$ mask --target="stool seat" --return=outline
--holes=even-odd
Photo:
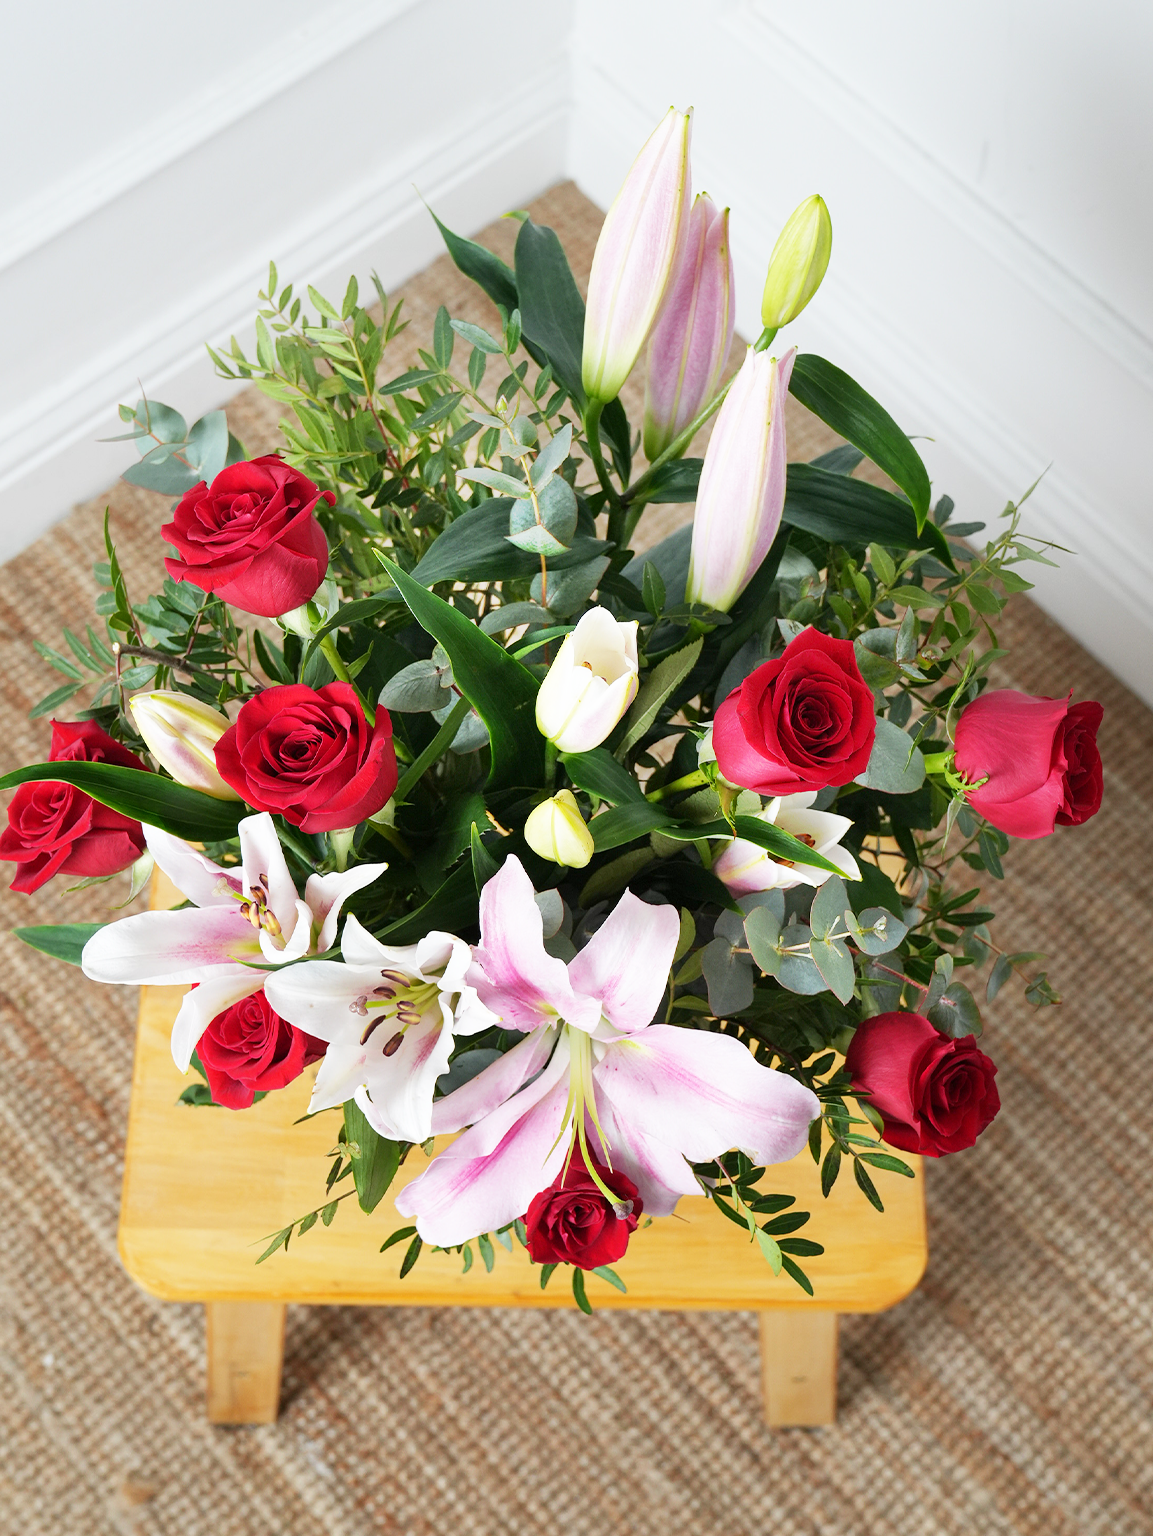
[[[497,1244],[491,1273],[476,1252],[468,1275],[459,1255],[425,1251],[403,1281],[398,1275],[405,1242],[380,1254],[380,1243],[407,1220],[396,1213],[391,1196],[428,1164],[419,1148],[412,1149],[392,1188],[371,1216],[361,1213],[354,1196],[342,1202],[329,1229],[319,1223],[258,1266],[268,1237],[325,1202],[324,1178],[341,1123],[339,1112],[325,1112],[304,1123],[314,1069],[244,1112],[180,1105],[177,1098],[187,1083],[172,1062],[169,1040],[183,987],[142,988],[126,1148],[118,1247],[126,1270],[146,1291],[165,1300],[206,1302],[209,1309],[209,1417],[217,1422],[268,1422],[276,1417],[284,1304],[573,1307],[567,1273],[559,1270],[542,1292],[539,1272],[515,1240],[511,1254]],[[827,1201],[821,1197],[818,1170],[807,1150],[791,1162],[769,1169],[761,1188],[796,1196],[797,1208],[813,1213],[801,1235],[825,1245],[825,1255],[801,1261],[816,1291],[810,1299],[785,1275],[774,1277],[754,1242],[704,1198],[682,1198],[676,1214],[640,1227],[615,1269],[627,1287],[627,1295],[590,1275],[587,1290],[594,1308],[743,1309],[761,1312],[767,1413],[771,1423],[830,1423],[835,1409],[836,1314],[888,1309],[915,1289],[927,1261],[922,1167],[913,1156],[914,1179],[880,1175],[884,1215],[869,1206],[850,1177],[839,1179]],[[152,905],[168,907],[179,897],[157,876]],[[797,1392],[810,1375],[820,1384]]]

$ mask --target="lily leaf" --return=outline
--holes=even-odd
[[[462,614],[382,555],[381,561],[419,624],[444,646],[452,663],[454,683],[488,726],[491,744],[490,789],[544,782],[544,740],[535,724],[535,704],[539,683],[532,673]]]
[[[105,925],[98,923],[74,923],[55,925],[40,925],[13,929],[14,935],[32,948],[58,959],[77,965],[81,963],[82,951],[88,940]]]
[[[30,765],[0,777],[0,789],[11,789],[28,782],[54,781],[71,784],[111,809],[188,841],[220,841],[235,837],[239,819],[248,812],[240,801],[222,801],[151,772],[101,762],[63,761]]]

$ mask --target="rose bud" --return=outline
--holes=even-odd
[[[801,884],[818,887],[831,877],[832,872],[773,858],[763,847],[738,837],[727,844],[713,863],[712,871],[735,897],[769,889],[789,889]],[[774,799],[757,815],[758,819],[773,825],[797,838],[837,867],[845,878],[858,881],[862,876],[854,856],[840,846],[840,840],[854,824],[849,818],[811,808],[816,792],[809,792]]]
[[[730,609],[761,565],[778,530],[783,512],[786,487],[785,403],[796,349],[791,350],[782,360],[750,348],[719,412],[701,471],[694,519],[686,599],[723,611]]]
[[[898,1149],[936,1158],[969,1147],[996,1116],[1001,1104],[995,1083],[996,1065],[978,1049],[973,1037],[950,1038],[941,1034],[927,1018],[911,1012],[890,1012],[864,1020],[857,1028],[844,1061],[855,1091],[860,1091],[883,1118],[885,1141]]]
[[[594,1160],[593,1167],[600,1181],[617,1198],[611,1202],[594,1181],[577,1142],[573,1145],[567,1169],[563,1169],[551,1186],[534,1197],[524,1218],[528,1251],[534,1264],[567,1263],[588,1271],[617,1261],[623,1256],[644,1207],[635,1184],[621,1172],[613,1170]]]
[[[761,319],[766,330],[774,332],[798,317],[820,286],[830,261],[832,238],[831,218],[823,198],[814,194],[799,205],[785,224],[771,254],[762,298]]]
[[[848,784],[866,770],[875,737],[874,699],[859,671],[853,645],[809,627],[789,643],[782,655],[758,667],[727,697],[716,712],[712,740],[720,773],[730,783],[773,796]]]
[[[0,857],[19,865],[11,889],[27,893],[35,892],[59,871],[82,878],[103,878],[129,867],[145,852],[142,824],[93,800],[84,792],[62,782],[44,781],[19,786],[8,807],[8,825],[0,836]],[[141,760],[112,739],[92,721],[73,723],[53,721],[49,761],[79,761],[104,762],[148,772]]]
[[[257,810],[278,814],[307,833],[338,831],[351,827],[380,811],[395,791],[398,775],[388,710],[378,707],[374,728],[369,728],[359,699],[352,685],[337,681],[317,690],[296,683],[268,688],[243,704],[236,721],[215,746],[215,762],[224,781]]]
[[[728,234],[728,209],[718,212],[707,193],[697,196],[688,217],[687,236],[663,306],[653,328],[647,354],[643,452],[651,462],[691,423],[715,393],[730,352],[735,320],[733,266]]]
[[[563,643],[539,690],[536,703],[536,720],[539,730],[563,752],[580,752],[592,749],[604,741],[632,703],[638,690],[637,621],[618,622],[607,609],[596,607],[585,613]]]
[[[1032,697],[1013,689],[984,692],[964,709],[955,729],[954,762],[956,771],[974,787],[965,792],[969,804],[991,824],[1007,834],[1029,840],[1051,835],[1057,825],[1080,825],[1098,812],[1103,792],[1102,765],[1096,739],[1104,708],[1092,700],[1070,705],[1067,699]]]
[[[233,1109],[243,1109],[252,1105],[256,1093],[279,1089],[298,1077],[305,1067],[325,1056],[326,1043],[285,1022],[272,1008],[262,990],[236,1002],[213,1019],[197,1043],[196,1052],[203,1067],[214,1103]]]
[[[188,694],[173,691],[155,690],[133,695],[129,700],[129,708],[136,726],[153,756],[176,782],[220,799],[239,799],[237,792],[223,781],[215,766],[214,745],[232,725],[227,716]]]
[[[671,108],[639,153],[607,215],[596,246],[589,279],[583,343],[582,382],[589,399],[607,402],[615,398],[637,359],[660,310],[677,263],[687,218],[690,188],[689,153],[692,113],[680,114]]]
[[[176,581],[188,581],[251,614],[275,618],[310,601],[325,578],[329,560],[327,539],[313,512],[321,496],[334,505],[334,493],[320,491],[309,479],[272,454],[226,467],[208,487],[203,481],[186,492],[174,509],[172,521],[162,527],[161,535],[177,549],[178,558],[165,558],[166,570]]]
[[[524,837],[530,848],[544,858],[571,868],[583,868],[590,862],[594,849],[593,838],[571,791],[563,790],[534,808],[525,822]]]

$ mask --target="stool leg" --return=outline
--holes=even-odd
[[[836,1421],[837,1355],[838,1314],[821,1310],[780,1308],[760,1312],[760,1343],[764,1411],[767,1424],[774,1427],[829,1425]]]
[[[278,1416],[286,1306],[276,1302],[212,1302],[206,1304],[207,1342],[207,1418],[213,1424],[257,1424],[275,1422]]]

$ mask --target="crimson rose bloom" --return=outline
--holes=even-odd
[[[351,827],[383,808],[395,789],[398,777],[389,713],[380,707],[371,731],[353,686],[337,681],[317,690],[298,684],[269,687],[243,705],[234,724],[215,745],[215,761],[222,778],[255,809],[280,814],[307,833],[324,832]]]
[[[133,864],[144,852],[145,844],[141,823],[98,803],[81,790],[59,782],[46,781],[20,785],[8,807],[8,826],[0,836],[0,858],[16,862],[19,868],[10,888],[27,893],[35,892],[59,871],[85,878],[109,876]],[[52,722],[52,742],[48,761],[101,761],[148,772],[141,760],[109,737],[95,722]]]
[[[282,1088],[297,1077],[306,1066],[324,1056],[327,1044],[289,1024],[273,1011],[262,990],[236,1003],[213,1019],[198,1043],[197,1054],[205,1072],[214,1102],[234,1110],[251,1106],[256,1092]]]
[[[1025,840],[1051,835],[1057,825],[1081,825],[1098,811],[1102,798],[1102,765],[1096,739],[1104,708],[1092,700],[1070,705],[1067,699],[1036,697],[1008,689],[983,693],[963,710],[955,731],[955,766],[966,779],[975,782],[987,776],[989,781],[966,796],[973,808],[1000,830]]]
[[[848,784],[867,768],[875,736],[874,696],[861,677],[852,644],[808,627],[789,643],[781,657],[764,663],[724,700],[715,716],[713,744],[720,773],[731,783],[773,796]]]
[[[172,521],[161,528],[162,537],[176,547],[179,558],[165,558],[166,569],[176,581],[188,581],[247,612],[273,618],[309,602],[325,578],[329,556],[326,537],[313,512],[321,494],[312,482],[273,454],[225,467],[209,486],[203,481],[186,492],[175,508]],[[330,491],[322,494],[331,505],[336,499]]]
[[[870,1102],[882,1115],[885,1141],[901,1150],[936,1157],[968,1148],[996,1116],[1001,1104],[995,1083],[996,1065],[978,1049],[972,1036],[950,1038],[942,1035],[928,1019],[911,1012],[891,1012],[867,1019],[858,1026],[844,1061],[855,1090],[868,1090]]]
[[[529,1253],[533,1262],[541,1264],[567,1262],[581,1269],[592,1270],[620,1259],[625,1253],[630,1235],[636,1228],[644,1206],[636,1187],[626,1175],[594,1161],[593,1165],[599,1178],[619,1199],[615,1209],[593,1181],[578,1144],[574,1145],[569,1164],[547,1189],[535,1196],[524,1219]]]

